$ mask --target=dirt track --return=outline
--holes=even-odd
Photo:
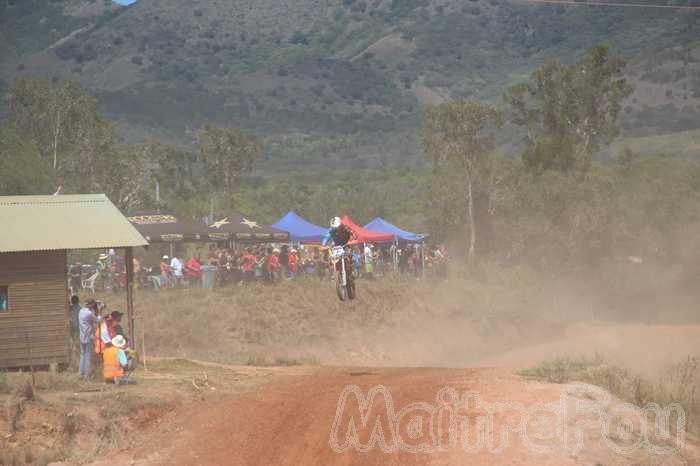
[[[416,453],[401,451],[383,453],[377,444],[364,454],[351,448],[339,453],[330,448],[335,438],[336,445],[344,443],[350,422],[356,421],[358,446],[369,444],[372,421],[362,428],[358,402],[351,396],[341,416],[337,435],[332,435],[339,397],[347,385],[357,385],[365,396],[372,387],[383,385],[391,395],[395,414],[412,402],[426,402],[435,407],[437,393],[444,387],[452,387],[460,394],[467,390],[477,391],[485,402],[520,402],[527,408],[543,402],[558,402],[564,385],[555,385],[525,380],[504,369],[376,369],[304,368],[280,370],[276,381],[250,393],[226,397],[216,402],[201,404],[171,415],[159,430],[144,438],[147,448],[140,448],[118,458],[117,464],[154,465],[215,465],[275,466],[351,465],[427,465],[431,466],[507,464],[511,465],[628,464],[700,464],[700,454],[694,446],[688,446],[679,454],[654,458],[644,449],[629,455],[618,455],[606,446],[595,429],[584,431],[584,448],[574,453],[565,453],[555,438],[556,426],[552,416],[539,417],[528,424],[528,434],[538,445],[550,447],[550,451],[538,453],[517,438],[511,438],[509,446],[499,453],[489,452],[486,446],[474,453],[466,453],[459,443],[444,452]],[[422,427],[414,422],[398,422],[399,437],[409,445],[415,446],[424,441],[433,443],[428,436],[429,416],[422,416]],[[392,445],[385,399],[379,396],[370,411],[373,420],[379,419],[388,438],[387,445]],[[471,403],[460,413],[474,420],[486,411]],[[494,428],[496,432],[510,419],[507,413],[494,415]],[[569,428],[584,418],[578,415],[564,418]]]

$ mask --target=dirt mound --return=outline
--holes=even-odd
[[[629,448],[642,437],[634,430],[625,438],[623,418],[634,417],[613,400],[606,405],[605,395],[591,388],[582,392],[572,385],[556,385],[528,381],[501,369],[416,369],[318,369],[305,373],[299,371],[256,392],[221,400],[212,405],[198,406],[172,416],[167,433],[158,433],[142,448],[120,458],[124,462],[143,466],[170,465],[216,465],[221,464],[255,466],[284,465],[416,465],[495,464],[525,465],[614,464],[698,464],[700,457],[697,447],[687,445],[679,451],[653,454],[650,446],[671,449],[674,440],[654,441],[645,447]],[[479,446],[473,437],[464,444],[461,435],[450,445],[449,428],[439,432],[436,426],[449,426],[452,418],[444,408],[460,398],[467,401],[452,414],[479,426],[479,420],[492,419],[492,424],[483,431],[460,426],[471,435],[483,435],[485,443]],[[594,418],[574,410],[575,401],[597,401],[611,417],[612,434],[606,442],[601,436],[601,429],[580,426]],[[570,407],[559,417],[552,409],[558,406]],[[514,414],[514,408],[496,403],[519,403],[520,411]],[[510,438],[500,437],[502,431],[510,431]],[[560,435],[561,429],[569,430],[565,438]],[[576,444],[576,432],[580,433],[580,444]],[[373,386],[377,396],[370,397]]]

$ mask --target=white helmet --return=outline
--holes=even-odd
[[[341,224],[342,223],[341,218],[336,216],[337,217],[332,218],[331,222],[330,223],[330,227],[334,229],[339,227]]]

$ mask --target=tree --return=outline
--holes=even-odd
[[[503,125],[502,113],[490,105],[468,101],[466,102],[452,102],[426,108],[424,117],[423,140],[426,155],[432,161],[434,173],[444,164],[451,165],[462,171],[465,181],[466,218],[469,225],[469,245],[468,254],[470,261],[474,257],[477,238],[476,220],[474,212],[475,185],[479,180],[479,176],[488,165],[490,155],[495,148],[494,136],[488,130]]]
[[[243,175],[252,171],[255,161],[262,153],[262,147],[254,137],[239,129],[231,128],[222,128],[207,124],[198,134],[198,141],[200,149],[200,157],[205,169],[205,177],[214,187],[223,189],[227,208],[232,207],[232,197],[238,182]]]
[[[21,137],[12,128],[4,127],[0,129],[0,195],[50,194],[52,188],[48,177],[49,166],[43,161],[37,148],[33,143]]]
[[[131,145],[122,144],[111,146],[99,160],[101,165],[92,178],[92,191],[103,191],[113,203],[124,212],[134,211],[139,208],[143,208],[149,198],[147,181],[152,178],[153,165],[150,160],[150,154],[148,145]]]
[[[96,99],[76,83],[68,81],[57,83],[24,77],[19,77],[9,91],[9,122],[18,133],[33,140],[44,158],[50,160],[55,176],[62,178],[65,173],[62,156],[70,157],[75,144],[85,132],[85,128],[101,120],[96,108]]]
[[[619,133],[618,116],[621,109],[621,102],[632,93],[633,87],[620,74],[625,65],[624,60],[610,54],[607,45],[597,45],[583,59],[572,65],[553,63],[542,66],[533,72],[529,82],[516,85],[506,91],[504,99],[510,108],[510,120],[515,124],[526,128],[528,145],[522,158],[529,168],[536,172],[553,169],[568,173],[584,173],[589,170],[592,154],[603,143],[608,143]]]

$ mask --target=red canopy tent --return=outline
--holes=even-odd
[[[352,230],[356,237],[356,240],[352,243],[369,243],[393,241],[395,239],[393,234],[373,232],[355,224],[347,215],[342,218],[342,223]]]

